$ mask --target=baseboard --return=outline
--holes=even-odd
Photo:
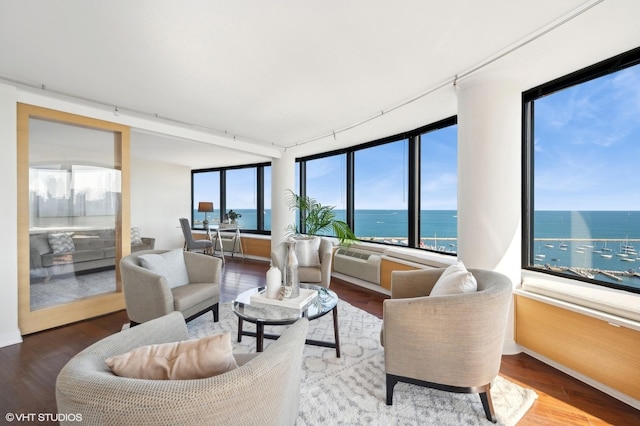
[[[340,279],[349,283],[353,284],[390,296],[390,291],[386,289],[379,285],[371,283],[367,281],[338,272],[333,271],[331,276]]]
[[[514,339],[509,341],[505,340],[503,344],[503,350],[502,354],[505,355],[515,355],[520,353],[523,352],[523,347],[516,343]]]
[[[521,351],[579,380],[627,404],[636,409],[640,410],[640,400],[635,399],[612,388],[595,380],[554,361],[538,353],[523,347]]]
[[[0,348],[3,347],[12,345],[20,343],[22,343],[23,340],[19,330],[16,330],[16,331],[8,333],[2,334],[0,336]]]

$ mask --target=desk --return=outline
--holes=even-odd
[[[238,226],[229,224],[229,225],[222,224],[215,226],[210,226],[208,232],[210,236],[212,243],[212,254],[215,254],[216,244],[219,243],[222,261],[225,262],[223,240],[221,232],[234,232],[235,236],[233,246],[231,252],[232,259],[236,251],[238,247],[243,259],[245,258],[240,235],[240,230]]]

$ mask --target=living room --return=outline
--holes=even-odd
[[[524,275],[521,260],[521,139],[522,92],[640,46],[640,36],[631,18],[639,7],[634,1],[576,1],[561,6],[549,1],[542,5],[508,4],[501,2],[482,7],[463,2],[449,4],[342,7],[337,4],[309,9],[291,4],[292,12],[278,11],[256,4],[232,7],[204,13],[226,42],[208,44],[188,37],[170,21],[156,17],[172,9],[170,4],[136,6],[123,16],[122,31],[105,32],[104,38],[90,32],[85,37],[121,48],[138,33],[158,37],[121,56],[118,52],[70,44],[83,26],[56,29],[59,22],[74,21],[52,6],[33,2],[34,8],[2,4],[2,51],[7,52],[7,64],[0,66],[0,132],[3,142],[0,160],[7,204],[0,214],[8,232],[0,260],[5,277],[0,296],[7,302],[0,315],[0,346],[19,344],[21,336],[18,307],[18,244],[16,103],[22,103],[117,123],[131,128],[130,175],[130,224],[155,238],[157,248],[178,248],[184,243],[177,218],[192,216],[191,170],[272,162],[272,241],[283,240],[286,226],[296,219],[278,195],[295,186],[295,159],[346,148],[405,132],[457,115],[459,126],[458,203],[459,215],[458,255],[471,265],[501,270],[518,286]],[[165,46],[173,55],[188,47],[204,53],[175,60],[166,52],[161,66],[148,51]],[[107,28],[121,17],[117,9],[130,7],[117,3],[95,22]],[[91,7],[78,3],[69,4],[75,17],[92,16]],[[257,46],[263,34],[270,34],[267,44],[282,42],[282,47],[262,52]],[[508,329],[505,351],[518,352],[513,328]],[[435,25],[431,16],[447,17],[449,27]],[[184,84],[202,71],[201,82],[186,89]],[[399,70],[419,57],[419,65],[409,71]],[[110,94],[129,91],[134,95],[121,100]],[[421,48],[420,37],[440,41]],[[223,74],[205,74],[235,63]],[[406,21],[402,26],[388,21],[390,16]],[[48,37],[53,42],[45,50],[40,43]],[[245,62],[243,48],[256,58]],[[79,88],[69,82],[86,78]],[[354,43],[340,50],[345,39]],[[260,11],[270,19],[257,19]],[[193,97],[200,87],[203,97]],[[206,80],[219,82],[211,87]]]

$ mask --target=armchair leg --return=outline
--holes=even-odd
[[[218,322],[219,320],[219,305],[217,302],[216,304],[212,306],[212,310],[214,319],[214,322]]]
[[[393,397],[393,391],[394,387],[397,383],[399,380],[397,376],[386,374],[386,404],[388,405],[392,405]]]
[[[479,394],[484,410],[487,419],[493,423],[497,423],[497,418],[496,418],[492,402],[490,391],[490,383],[485,386],[484,392],[480,392]]]

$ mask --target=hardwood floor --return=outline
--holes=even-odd
[[[0,349],[0,416],[8,413],[25,414],[56,413],[55,394],[55,382],[58,372],[73,355],[98,340],[119,331],[128,320],[125,311],[115,313],[66,326],[25,336],[23,343],[6,347]],[[534,389],[538,394],[538,399],[519,424],[526,425],[640,425],[640,412],[625,404],[524,354],[503,356],[500,375],[523,386]],[[269,265],[265,262],[227,259],[223,272],[223,285],[221,291],[221,302],[231,301],[239,292],[265,284],[265,275]],[[334,278],[331,287],[342,299],[382,319],[382,303],[386,296]],[[53,424],[46,421],[35,421],[28,424]]]

